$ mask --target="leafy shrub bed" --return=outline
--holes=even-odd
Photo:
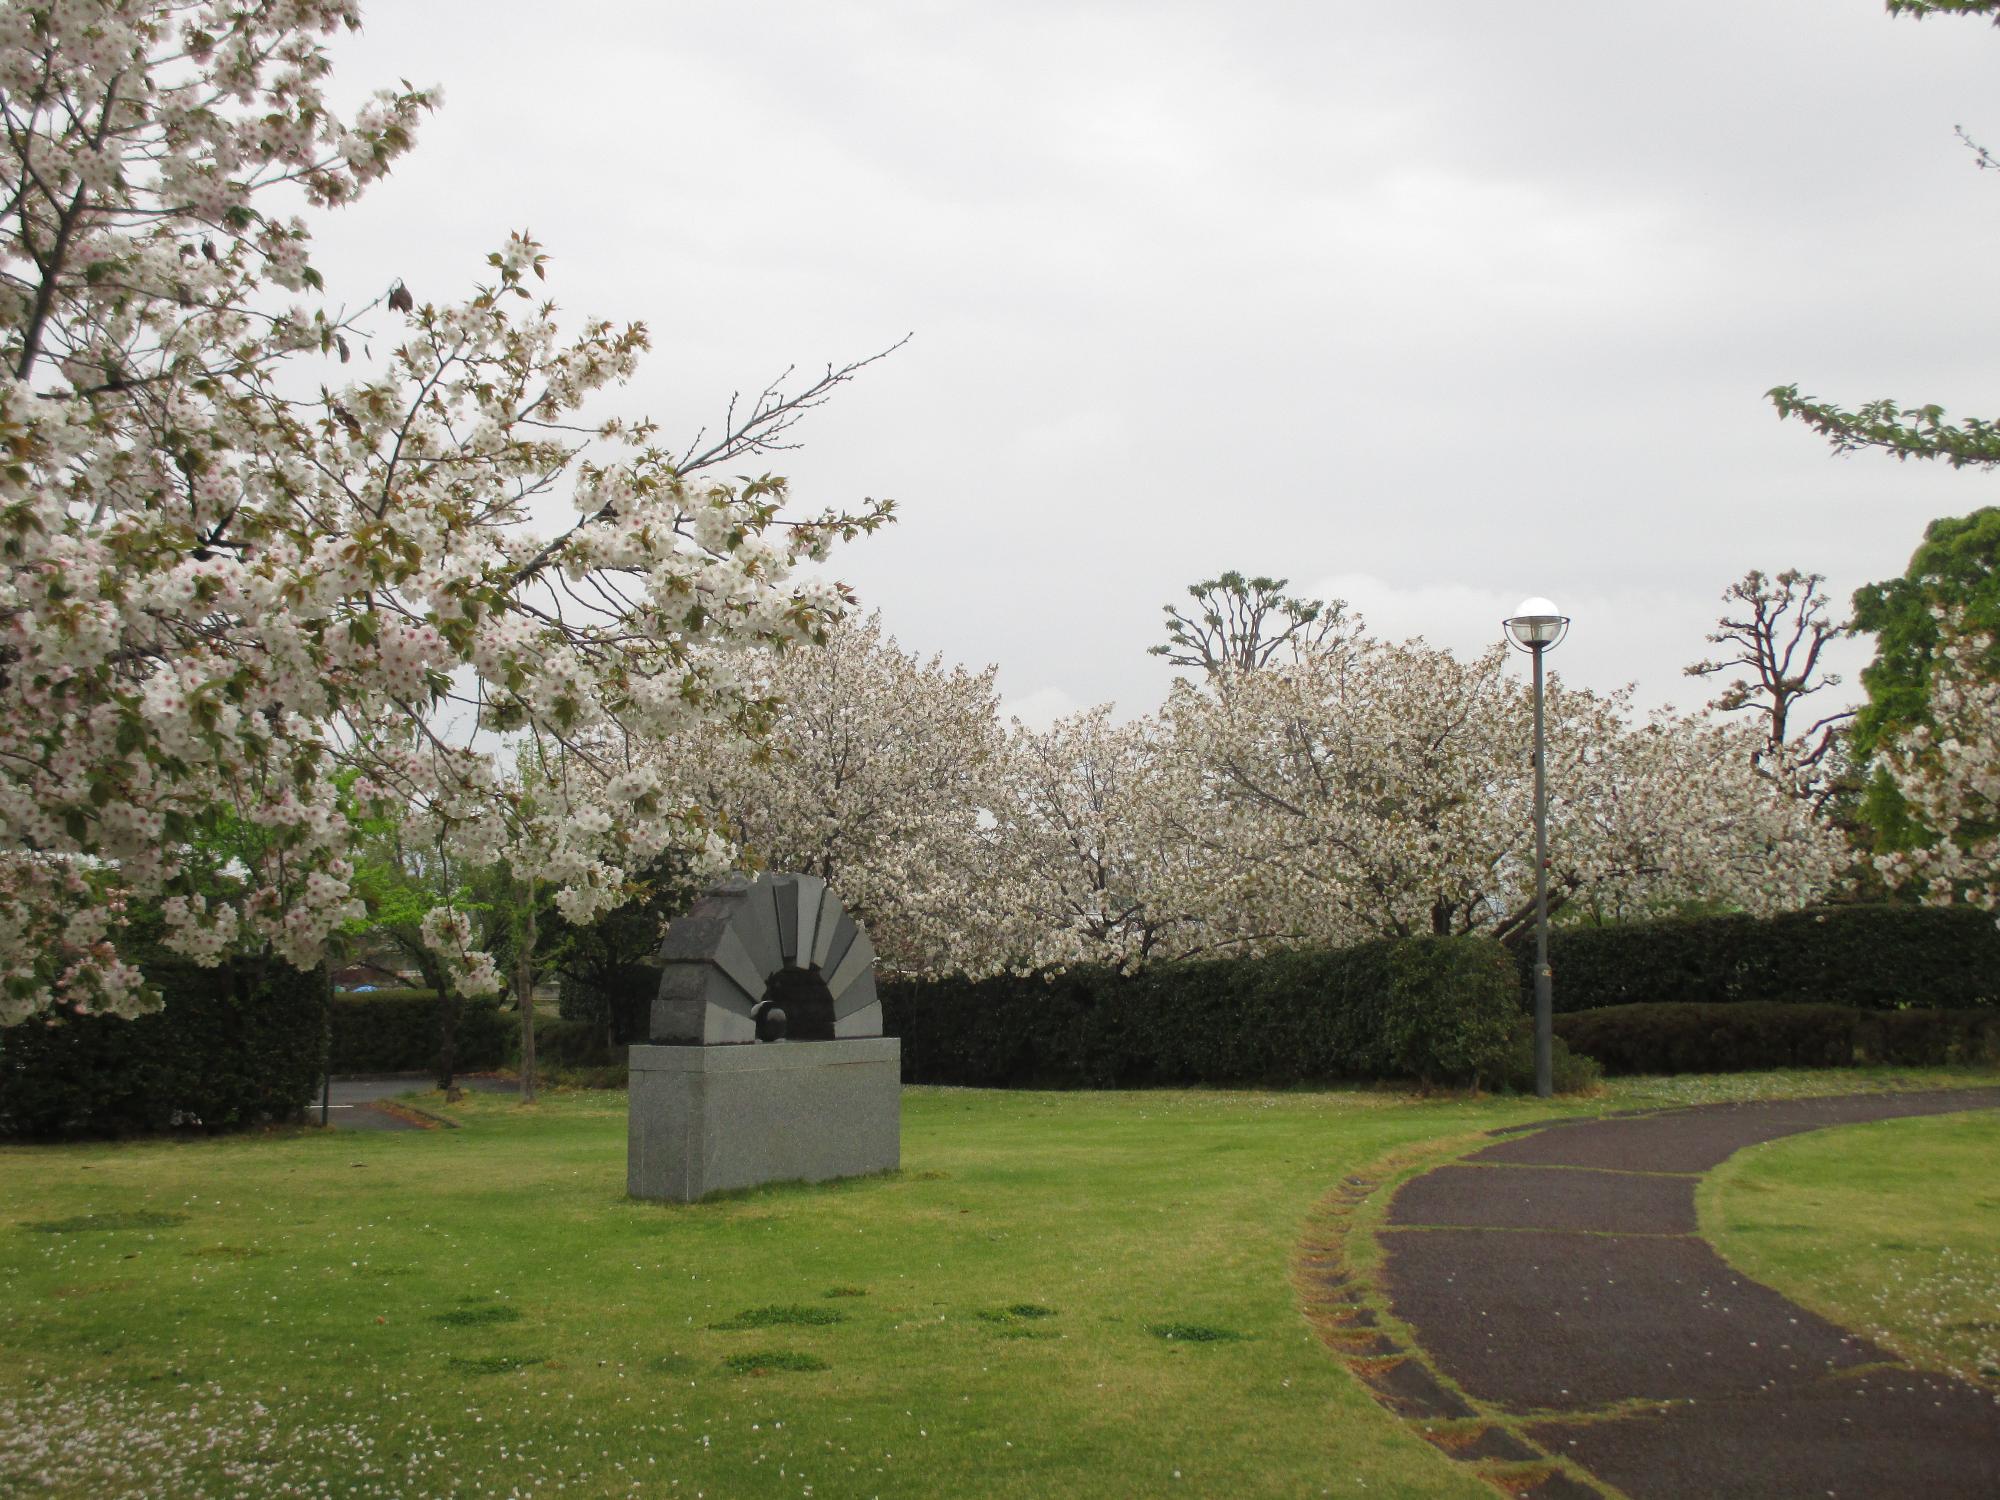
[[[1087,965],[1048,975],[883,981],[885,1031],[902,1039],[905,1081],[991,1087],[1118,1087],[1185,1084],[1278,1085],[1395,1075],[1454,1082],[1485,1077],[1512,1051],[1522,1005],[1513,960],[1490,939],[1427,937],[1337,950],[1296,950],[1255,958],[1154,965],[1135,974]]]
[[[425,990],[402,990],[335,996],[332,1009],[332,1072],[348,1073],[436,1071],[441,1045],[440,1005],[434,992]],[[493,1000],[463,1003],[458,1019],[454,1055],[454,1071],[474,1071],[497,1067],[506,1059],[510,1034],[516,1027],[515,1016]]]
[[[2000,1013],[1980,1009],[1872,1011],[1856,1007],[1751,1001],[1720,1004],[1674,1003],[1621,1005],[1555,1017],[1556,1034],[1574,1051],[1596,1059],[1608,1073],[1708,1073],[1788,1067],[1840,1067],[1872,1062],[1925,1065],[1991,1061],[2000,1054]]]
[[[101,1137],[189,1128],[216,1131],[295,1117],[314,1094],[320,1077],[327,982],[323,970],[302,973],[281,962],[239,961],[212,970],[169,960],[145,963],[147,978],[163,992],[164,1009],[136,1019],[68,1014],[0,1030],[0,1136],[40,1139]]]
[[[1627,1004],[1679,1002],[1715,1003],[1768,1001],[1892,1010],[1915,1004],[1949,1008],[2000,1007],[2000,934],[1991,915],[1971,908],[1871,905],[1788,913],[1762,918],[1735,915],[1552,930],[1550,944],[1556,1010],[1570,1012]],[[1516,954],[1524,990],[1532,988],[1532,946]]]

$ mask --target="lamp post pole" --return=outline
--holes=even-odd
[[[1538,642],[1532,647],[1534,716],[1536,944],[1534,979],[1535,1003],[1535,1084],[1537,1096],[1546,1099],[1552,1095],[1552,979],[1548,953],[1546,757],[1544,715],[1544,643]]]
[[[1520,605],[1516,615],[1502,623],[1511,641],[1533,657],[1535,877],[1536,946],[1534,980],[1534,1048],[1537,1097],[1548,1098],[1552,1093],[1552,977],[1548,954],[1548,876],[1544,653],[1565,638],[1570,621],[1547,599],[1531,598]]]

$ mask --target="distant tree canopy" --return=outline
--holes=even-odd
[[[1348,624],[1344,601],[1311,599],[1286,595],[1287,578],[1247,577],[1233,570],[1189,586],[1187,591],[1195,606],[1192,615],[1173,605],[1163,607],[1168,640],[1148,649],[1176,665],[1199,668],[1210,678],[1264,668],[1288,645],[1295,659],[1318,647]]]
[[[1773,577],[1753,568],[1724,591],[1725,612],[1706,639],[1724,651],[1687,667],[1686,675],[1707,678],[1731,674],[1708,707],[1722,713],[1747,712],[1762,722],[1764,736],[1755,760],[1762,774],[1783,778],[1796,794],[1823,807],[1834,794],[1842,763],[1841,736],[1853,712],[1841,709],[1809,720],[1803,701],[1840,684],[1843,678],[1823,668],[1823,652],[1849,627],[1829,613],[1823,575],[1789,568]]]

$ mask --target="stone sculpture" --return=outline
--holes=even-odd
[[[654,1044],[712,1045],[757,1041],[757,1009],[767,996],[786,1012],[786,1036],[795,1041],[881,1036],[881,1012],[873,978],[874,947],[823,880],[807,875],[763,875],[753,882],[738,877],[697,900],[687,913],[669,927],[661,952],[664,973],[652,1013],[650,1039]]]
[[[661,950],[662,978],[652,1007],[649,1044],[630,1048],[628,1189],[634,1197],[687,1202],[721,1190],[786,1180],[820,1180],[894,1169],[900,1162],[900,1043],[882,1035],[882,1011],[875,989],[873,944],[824,881],[808,875],[735,876],[705,895],[669,927]]]

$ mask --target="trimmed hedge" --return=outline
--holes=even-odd
[[[1749,1001],[1717,1004],[1679,1003],[1621,1005],[1556,1017],[1555,1032],[1573,1051],[1594,1058],[1610,1073],[1703,1073],[1791,1067],[1841,1067],[1873,1062],[1919,1066],[1991,1061],[2000,1056],[2000,1013],[1981,1009],[1874,1011],[1848,1006]]]
[[[340,1073],[438,1071],[441,1049],[441,1019],[437,995],[428,989],[338,995],[333,1000],[331,1072]],[[518,1016],[491,999],[462,1003],[456,1032],[454,1072],[467,1072],[500,1067],[506,1059],[511,1034],[518,1029]]]
[[[624,1064],[626,1044],[606,1044],[601,1021],[594,1019],[550,1019],[538,1016],[535,1028],[537,1068],[600,1068]],[[520,1047],[518,1019],[509,1029],[506,1056],[508,1066],[518,1067]]]
[[[279,961],[236,960],[213,970],[174,960],[145,963],[146,976],[163,993],[164,1009],[135,1019],[69,1013],[0,1030],[0,1136],[39,1139],[105,1137],[188,1128],[217,1131],[294,1118],[316,1093],[320,1077],[327,980],[323,970],[300,972]]]
[[[1116,1088],[1155,1085],[1281,1085],[1393,1075],[1457,1081],[1480,1075],[1509,1045],[1521,1008],[1513,961],[1491,939],[1427,937],[1334,950],[1293,950],[1257,958],[1158,964],[1132,974],[1094,965],[1029,976],[884,980],[880,987],[887,1033],[901,1038],[905,1082],[990,1087]]]
[[[1677,919],[1599,927],[1557,927],[1549,934],[1554,1008],[1565,1013],[1638,1003],[1735,1003],[1765,1001],[1849,1006],[1872,1010],[1896,1010],[1912,1004],[1950,1008],[2000,1007],[2000,933],[1991,914],[1971,908],[1865,905],[1787,913],[1761,918],[1738,915]],[[1532,990],[1533,944],[1524,944],[1517,956],[1523,988]]]

